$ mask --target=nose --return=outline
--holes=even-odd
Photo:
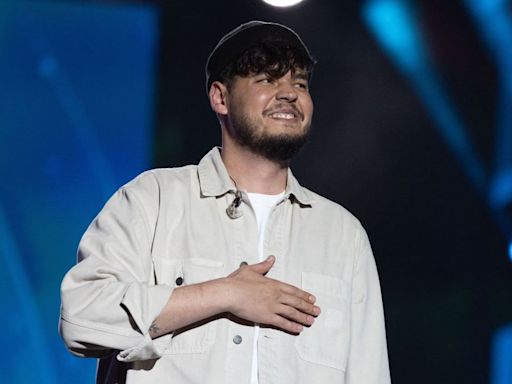
[[[291,83],[287,82],[283,82],[285,83],[280,84],[279,88],[276,94],[276,99],[281,101],[292,102],[296,101],[296,100],[298,96],[296,90]]]

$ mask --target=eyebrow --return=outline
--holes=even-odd
[[[301,71],[302,72],[296,72],[293,74],[293,78],[296,79],[309,81],[309,79],[306,73]]]

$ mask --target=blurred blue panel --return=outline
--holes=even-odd
[[[512,383],[512,325],[498,329],[493,338],[492,349],[491,384],[508,384]]]
[[[4,1],[0,3],[0,202],[0,291],[3,344],[9,346],[0,363],[0,383],[90,383],[94,381],[95,361],[74,358],[65,349],[57,333],[57,323],[60,303],[59,286],[63,275],[75,261],[75,250],[81,234],[105,201],[119,186],[149,167],[154,115],[155,75],[158,40],[158,8],[145,5],[102,4],[98,2]]]

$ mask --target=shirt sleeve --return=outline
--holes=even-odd
[[[61,314],[59,324],[59,330],[66,345],[71,352],[79,356],[88,357],[102,357],[118,352],[117,358],[121,361],[130,361],[157,358],[163,354],[160,345],[149,337],[149,327],[167,302],[172,292],[172,287],[167,285],[154,285],[151,246],[158,209],[158,195],[154,196],[155,192],[155,183],[145,183],[139,180],[131,183],[119,190],[108,202],[86,231],[79,245],[78,252],[78,263],[65,275],[61,287]]]
[[[383,307],[379,279],[375,261],[366,232],[361,228],[360,236],[356,246],[357,250],[354,271],[351,312],[352,313],[351,326],[350,352],[346,376],[346,384],[386,384],[391,383],[388,358]]]

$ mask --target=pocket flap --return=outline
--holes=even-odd
[[[220,277],[222,266],[223,268],[223,263],[219,261],[203,258],[172,259],[164,258],[154,258],[153,262],[154,262],[156,284],[167,284],[173,286],[177,286],[177,279],[180,278],[182,279],[180,284],[194,284],[214,279]]]
[[[332,296],[342,299],[347,299],[349,294],[349,285],[344,280],[330,276],[311,272],[302,272],[302,288],[311,293]]]

